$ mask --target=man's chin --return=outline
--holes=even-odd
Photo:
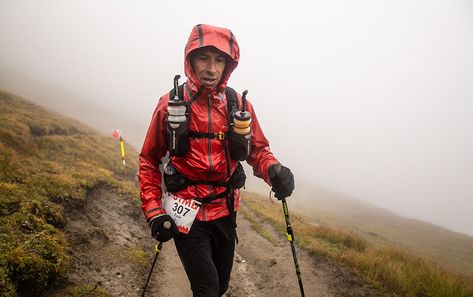
[[[203,86],[207,87],[212,89],[217,87],[217,84],[214,84],[204,83]]]

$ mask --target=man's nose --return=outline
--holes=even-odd
[[[212,59],[211,58],[208,64],[207,70],[212,73],[215,73],[217,70],[216,65],[216,61],[215,61]]]

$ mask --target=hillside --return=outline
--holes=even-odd
[[[140,296],[153,256],[154,244],[140,210],[135,177],[137,166],[137,153],[127,145],[127,166],[121,163],[119,144],[113,138],[102,135],[76,121],[65,118],[8,93],[0,93],[0,297],[80,297]],[[452,273],[443,267],[397,246],[383,244],[389,240],[373,244],[357,233],[314,224],[314,219],[324,218],[322,214],[305,206],[306,216],[292,213],[300,265],[307,296],[458,296],[472,294],[471,279]],[[236,252],[230,288],[225,296],[283,297],[299,294],[290,249],[286,237],[280,203],[269,203],[266,198],[244,191],[242,207],[238,220],[240,239]],[[187,280],[173,244],[167,243],[162,251],[147,296],[184,297],[190,294]],[[305,198],[297,196],[290,200],[291,209]],[[318,203],[317,211],[326,210]],[[313,197],[320,197],[319,193],[313,191]]]
[[[8,93],[0,92],[0,235],[0,286],[4,296],[15,296],[15,290],[22,296],[38,296],[52,285],[65,270],[70,259],[67,248],[68,242],[62,230],[68,223],[67,209],[74,205],[83,204],[88,194],[100,187],[105,187],[121,195],[133,197],[138,197],[138,193],[134,184],[137,167],[137,155],[130,147],[126,147],[128,154],[128,162],[125,167],[121,161],[119,145],[113,138],[101,135],[76,121],[62,117]]]
[[[355,199],[347,195],[312,185],[298,191],[298,199],[294,200],[295,206],[306,218],[315,223],[327,224],[331,226],[354,231],[363,236],[371,242],[380,243],[388,243],[398,244],[430,257],[436,261],[457,271],[468,275],[473,276],[473,237],[455,232],[448,229],[418,220],[406,218],[386,210]]]
[[[61,116],[8,93],[0,92],[0,165],[0,232],[0,297],[46,296],[53,297],[81,297],[140,296],[153,256],[153,241],[140,210],[135,178],[137,155],[130,147],[125,147],[128,154],[126,167],[122,165],[118,143],[110,137],[103,136],[78,122]],[[279,243],[269,242],[255,232],[245,218],[241,217],[239,221],[242,236],[235,259],[235,267],[228,296],[286,296],[298,291],[289,248],[283,233],[274,234],[274,238],[279,237]],[[311,256],[301,250],[300,263],[303,270],[307,289],[328,296],[380,296],[377,292],[340,267],[325,260],[314,262]],[[149,296],[190,296],[189,287],[181,264],[172,244],[166,243],[148,290]],[[170,291],[169,283],[183,284]]]
[[[341,266],[345,267],[364,281],[371,284],[381,290],[384,296],[473,296],[473,278],[456,273],[424,256],[397,244],[386,242],[376,242],[368,241],[358,233],[345,229],[338,228],[325,224],[314,223],[310,217],[293,212],[292,225],[296,232],[295,240],[299,247],[307,251],[312,255],[318,255],[327,258]],[[273,237],[260,222],[266,222],[281,232],[285,230],[284,220],[276,209],[267,202],[267,198],[251,193],[245,193],[243,202],[245,206],[243,212],[252,223],[254,228],[263,236],[271,241]],[[311,218],[317,215],[312,212]],[[290,201],[296,203],[292,198]]]
[[[463,234],[429,223],[414,219],[407,218],[379,207],[374,206],[346,194],[325,188],[315,183],[309,184],[298,181],[293,201],[293,207],[309,221],[318,224],[323,224],[352,231],[362,236],[371,242],[381,244],[386,243],[397,244],[429,257],[438,262],[458,272],[473,276],[473,237]],[[258,179],[251,177],[247,183],[247,188],[262,195],[268,195],[267,186]]]

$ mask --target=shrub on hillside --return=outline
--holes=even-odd
[[[0,248],[1,254],[0,261],[6,281],[11,284],[15,284],[17,291],[25,296],[36,296],[45,290],[48,286],[64,268],[68,260],[66,253],[65,244],[63,237],[60,232],[51,226],[38,233],[32,233],[28,236],[24,236],[24,238],[19,244],[11,241],[7,244],[1,243]]]

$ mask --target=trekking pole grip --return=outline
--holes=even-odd
[[[169,221],[165,221],[163,224],[163,226],[164,228],[169,230],[170,228],[171,230],[171,222]]]

